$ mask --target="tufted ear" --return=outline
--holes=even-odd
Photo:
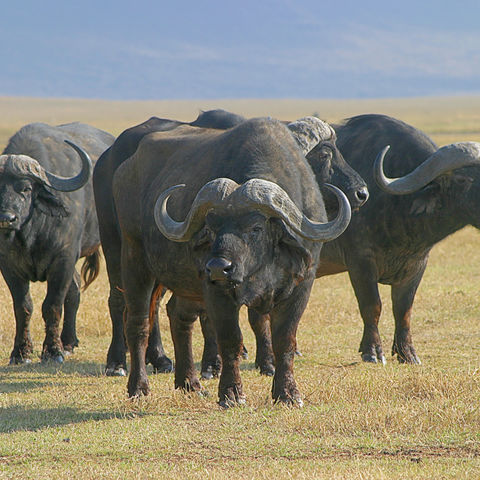
[[[35,201],[35,207],[41,212],[47,215],[55,217],[65,217],[69,215],[69,213],[60,198],[55,194],[48,190],[43,186],[39,186],[38,192]]]
[[[410,211],[410,214],[414,215],[431,214],[441,206],[441,187],[437,181],[433,181],[419,191],[412,203]]]
[[[412,203],[410,213],[414,215],[431,214],[443,207],[444,201],[459,195],[464,195],[470,188],[473,182],[473,178],[459,171],[453,171],[445,174],[441,175],[421,189]]]
[[[303,242],[304,240],[296,234],[284,224],[284,222],[279,219],[272,218],[271,221],[272,222],[277,235],[277,244],[280,251],[278,257],[285,270],[294,276],[297,282],[301,282],[306,274],[308,269],[311,265],[312,259],[311,253],[304,247]]]

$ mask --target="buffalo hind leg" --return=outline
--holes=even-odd
[[[127,349],[124,331],[124,323],[125,301],[123,291],[120,286],[120,282],[115,282],[111,280],[108,302],[109,309],[112,325],[112,339],[107,354],[107,361],[104,373],[108,376],[126,376],[127,372],[126,355]]]
[[[128,379],[128,394],[130,398],[149,394],[149,386],[145,362],[150,330],[149,311],[151,296],[154,285],[154,280],[144,259],[141,242],[131,238],[122,242],[121,259],[122,281],[126,306],[125,334],[130,355],[131,367]]]
[[[201,328],[204,340],[204,345],[201,366],[201,378],[208,380],[219,376],[222,367],[221,358],[218,352],[218,348],[214,326],[213,324],[205,312],[201,312],[199,317],[200,319]]]
[[[62,317],[63,307],[68,290],[72,283],[74,268],[74,260],[71,264],[61,262],[53,266],[47,277],[47,293],[42,306],[42,313],[46,327],[46,333],[42,351],[42,361],[52,361],[56,363],[63,363],[64,359],[63,345],[60,336],[60,322]]]
[[[61,337],[63,348],[65,353],[73,353],[74,348],[78,346],[79,342],[76,333],[76,318],[80,301],[80,275],[75,271],[69,288],[65,297],[64,306],[64,319]]]
[[[159,311],[160,300],[166,292],[166,290],[156,285],[153,291],[152,296],[153,307],[154,309],[146,356],[146,363],[152,364],[155,373],[169,373],[173,371],[173,363],[166,355],[163,347],[159,325],[158,313]],[[159,287],[163,290],[158,291]]]
[[[270,319],[269,315],[263,315],[258,313],[252,309],[248,309],[248,319],[256,339],[256,352],[255,367],[260,369],[260,374],[268,376],[273,376],[275,372],[275,364],[272,346],[270,323]]]
[[[359,350],[364,362],[376,363],[379,362],[383,364],[386,362],[378,329],[378,325],[382,307],[377,281],[378,277],[376,267],[369,262],[364,262],[360,265],[349,269],[349,275],[357,300],[364,325],[364,330]]]
[[[193,325],[199,313],[199,306],[195,303],[172,295],[167,304],[167,313],[169,318],[172,338],[174,344],[175,356],[175,388],[179,388],[187,391],[198,391],[202,389],[194,366],[192,346],[192,333]]]
[[[391,290],[392,304],[395,321],[395,328],[394,339],[392,349],[392,355],[397,355],[399,363],[422,364],[415,351],[411,336],[410,325],[413,302],[419,284],[423,275],[423,271],[412,280],[404,285],[393,285]]]
[[[30,334],[29,327],[30,322],[33,311],[33,303],[29,291],[29,282],[19,278],[7,271],[3,270],[3,274],[12,296],[16,325],[16,330],[14,342],[14,347],[11,353],[9,363],[13,364],[30,363],[30,357],[33,351],[33,345]]]

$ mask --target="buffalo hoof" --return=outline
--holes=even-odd
[[[204,379],[209,380],[215,377],[219,376],[222,369],[222,363],[219,355],[216,355],[212,358],[202,358],[201,367],[201,378]]]
[[[233,385],[229,387],[224,387],[219,390],[219,401],[218,403],[220,407],[224,409],[246,404],[246,396],[243,394],[241,385]]]
[[[400,355],[397,355],[398,362],[401,364],[406,364],[421,365],[421,361],[417,355],[415,353],[414,355],[410,355],[407,357],[406,358]]]
[[[260,371],[260,374],[266,376],[274,376],[275,372],[275,368],[273,364],[272,363],[268,363],[268,364],[261,365],[258,367]]]
[[[392,355],[397,354],[397,358],[399,363],[404,364],[404,363],[416,365],[421,365],[421,361],[417,355],[413,344],[407,341],[403,340],[395,340],[392,349]]]
[[[131,375],[128,384],[128,397],[131,399],[135,399],[140,397],[149,395],[150,391],[148,380],[146,377],[141,378],[137,381],[131,381]]]
[[[41,362],[45,364],[49,363],[58,364],[63,364],[64,362],[64,355],[62,354],[49,354],[47,355],[43,355],[41,361]]]
[[[238,406],[245,405],[246,403],[246,397],[242,395],[233,400],[229,398],[225,398],[225,399],[218,402],[219,406],[223,409],[227,409]]]
[[[124,377],[127,376],[127,369],[121,366],[113,366],[111,367],[106,367],[105,371],[105,375],[108,376]]]
[[[210,365],[204,370],[202,370],[201,374],[201,378],[205,380],[210,380],[213,378],[218,377],[219,373],[219,371],[218,369],[213,367]]]
[[[294,407],[303,408],[304,404],[304,403],[299,394],[294,394],[296,395],[282,395],[273,400],[276,404],[280,404],[285,405],[290,407]]]
[[[170,373],[174,371],[173,363],[172,362],[168,357],[164,356],[163,357],[159,357],[157,360],[150,362],[153,366],[153,372],[156,373]]]
[[[241,358],[244,360],[247,360],[248,358],[248,351],[245,346],[243,346],[241,354]]]
[[[29,358],[20,357],[16,356],[12,356],[9,361],[9,365],[29,364],[32,363],[31,359]]]
[[[374,354],[366,353],[367,354],[362,354],[362,361],[368,363],[381,363],[382,365],[386,365],[386,359],[384,355],[383,354],[378,357]]]

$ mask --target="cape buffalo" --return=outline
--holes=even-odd
[[[42,351],[42,359],[63,363],[64,351],[71,352],[78,343],[75,327],[76,315],[80,300],[79,285],[80,278],[75,269],[75,263],[81,257],[86,257],[82,269],[85,286],[92,282],[98,274],[99,260],[99,237],[91,184],[88,183],[92,168],[90,156],[95,160],[113,142],[114,136],[90,126],[79,123],[56,126],[51,126],[41,123],[34,123],[25,126],[12,136],[0,159],[0,269],[10,290],[13,300],[16,323],[16,332],[13,350],[10,357],[10,364],[29,362],[33,347],[29,331],[29,324],[34,307],[29,292],[29,282],[47,281],[47,294],[42,306],[42,312],[46,327],[46,333]],[[60,336],[59,325],[64,307],[64,325]],[[81,173],[75,174],[80,168],[78,155],[81,161]]]
[[[243,340],[238,324],[239,307],[244,304],[271,317],[273,346],[277,366],[272,389],[273,399],[301,404],[292,369],[297,324],[307,302],[316,269],[322,242],[336,238],[348,225],[350,210],[348,199],[332,186],[340,202],[338,216],[327,224],[323,201],[310,167],[290,131],[281,123],[272,119],[251,119],[227,131],[208,130],[183,125],[171,131],[151,133],[143,137],[134,154],[117,168],[113,176],[112,192],[120,236],[121,279],[126,303],[125,331],[131,358],[128,392],[131,397],[148,393],[149,389],[145,366],[152,309],[155,305],[153,289],[167,288],[174,293],[167,306],[176,358],[175,387],[198,391],[200,385],[194,369],[191,348],[192,321],[205,310],[215,326],[223,366],[218,392],[220,404],[226,406],[244,401],[238,363]],[[166,202],[180,182],[188,187],[173,195],[167,211]],[[104,219],[99,210],[100,226]]]
[[[169,131],[184,125],[225,130],[247,121],[244,117],[219,109],[201,113],[195,121],[189,123],[153,117],[141,124],[124,131],[110,148],[105,151],[95,166],[93,180],[102,246],[106,261],[110,285],[109,306],[112,323],[112,341],[107,354],[106,375],[126,375],[126,347],[124,339],[123,319],[124,301],[120,266],[118,262],[121,244],[116,213],[113,203],[112,182],[114,173],[119,166],[134,153],[143,137],[150,133],[164,131]],[[307,159],[317,178],[317,183],[323,188],[324,183],[329,182],[342,189],[349,199],[352,209],[358,209],[368,198],[368,191],[362,178],[345,161],[335,144],[336,138],[335,132],[327,123],[316,120],[312,121],[322,126],[320,137],[316,128],[308,129],[309,118],[290,123],[289,128],[300,132],[304,129],[304,134],[294,137],[304,142],[311,141],[313,147],[307,154]],[[146,362],[152,364],[155,372],[167,372],[172,370],[172,361],[166,356],[162,345],[158,323],[155,319],[150,336],[146,356]],[[201,323],[206,341],[202,363],[202,376],[209,377],[218,373],[220,366],[213,328],[201,315]],[[336,212],[337,204],[334,195],[330,194],[327,208]],[[311,138],[307,134],[317,131],[316,139]],[[271,362],[265,368],[270,368]],[[212,338],[213,343],[208,340]]]
[[[378,326],[382,306],[377,283],[390,285],[395,326],[392,354],[401,362],[421,364],[412,342],[410,324],[414,297],[426,267],[430,250],[439,241],[467,225],[480,226],[480,144],[472,142],[455,143],[439,149],[429,137],[417,129],[399,120],[383,115],[370,114],[354,117],[335,127],[337,134],[337,144],[345,157],[367,182],[370,193],[370,201],[356,213],[346,231],[337,239],[324,245],[316,277],[347,271],[355,293],[364,325],[364,331],[359,350],[364,362],[385,362]],[[252,322],[259,343],[269,343],[265,317],[255,317]],[[270,358],[268,352],[261,350],[257,363],[268,362]],[[374,171],[374,160],[381,149],[377,164]],[[385,175],[382,167],[385,156]]]

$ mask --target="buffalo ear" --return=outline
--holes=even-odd
[[[275,229],[277,232],[277,244],[280,251],[279,254],[279,259],[284,269],[295,277],[298,281],[302,281],[306,274],[312,262],[312,257],[310,251],[305,248],[303,244],[303,240],[295,233],[290,229],[279,219],[271,219],[275,224]]]
[[[442,199],[450,196],[463,195],[470,189],[473,181],[472,177],[454,171],[440,176],[420,190],[419,195],[412,203],[410,213],[414,215],[431,214],[436,210],[442,208],[443,203]]]
[[[35,203],[36,208],[41,212],[47,215],[55,217],[65,217],[69,215],[69,213],[65,206],[59,197],[58,197],[53,193],[45,188],[46,187],[41,186],[38,190],[36,198]]]
[[[414,215],[431,214],[436,210],[441,207],[441,195],[442,187],[437,181],[433,181],[426,186],[418,192],[418,196],[413,200],[410,210],[410,214]]]

